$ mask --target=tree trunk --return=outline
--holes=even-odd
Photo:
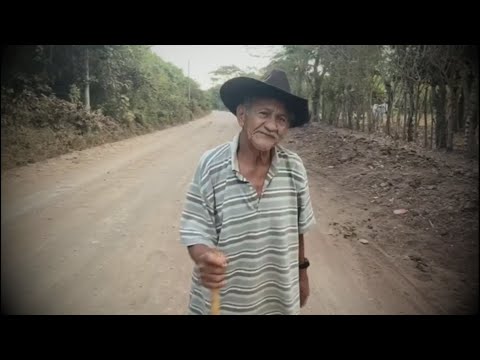
[[[464,137],[465,135],[466,127],[466,123],[469,112],[469,107],[471,104],[470,99],[472,88],[473,81],[473,77],[468,74],[464,74],[463,79],[463,107],[462,111],[463,117],[463,123]],[[467,147],[467,142],[465,137],[464,139],[464,149],[468,148]]]
[[[347,117],[348,115],[348,127],[349,129],[353,129],[352,112],[350,101],[349,100],[348,112]]]
[[[369,107],[366,114],[367,116],[367,129],[368,133],[371,133],[373,124],[373,115],[371,107]]]
[[[48,60],[47,58],[44,64],[44,69],[45,75],[49,78],[53,77],[52,76],[52,70],[51,72],[53,61],[53,56],[54,46],[56,45],[48,45]]]
[[[338,123],[341,110],[339,111],[336,107],[335,102],[334,105],[334,112],[333,110],[334,117],[334,121],[335,127],[338,127],[339,124]]]
[[[435,119],[434,110],[435,90],[435,86],[432,86],[431,90],[430,101],[431,124],[430,141],[430,148],[433,149],[433,148],[434,140],[433,142],[434,137]]]
[[[393,101],[393,94],[392,87],[391,83],[387,82],[386,81],[385,86],[387,93],[387,106],[388,108],[387,113],[386,132],[387,135],[390,136],[390,121],[392,113]]]
[[[370,116],[368,129],[369,133],[376,130],[376,116],[375,114],[371,114],[374,116]],[[370,113],[372,113],[372,106],[373,106],[372,102],[373,96],[373,91],[370,91],[369,93],[368,102]]]
[[[442,82],[438,87],[435,92],[435,100],[436,122],[436,129],[435,133],[436,143],[436,149],[446,148],[446,130],[447,126],[446,121],[445,107],[446,99],[446,85]]]
[[[427,148],[428,146],[428,124],[427,117],[428,111],[427,107],[428,101],[428,94],[429,86],[427,86],[425,87],[424,106],[424,147]]]
[[[477,120],[478,107],[479,85],[479,81],[478,77],[473,79],[472,87],[468,101],[468,103],[465,124],[465,142],[466,156],[471,157],[476,155],[476,144],[475,129],[477,125],[478,127]]]
[[[302,86],[304,79],[304,75],[305,73],[301,71],[299,71],[297,72],[297,76],[296,78],[297,82],[296,86],[298,93],[296,93],[300,96],[303,96]]]
[[[325,122],[326,116],[326,107],[325,94],[322,93],[321,96],[321,114],[322,112],[321,119],[324,123]]]
[[[448,87],[448,109],[447,132],[447,141],[446,148],[448,152],[453,151],[454,127],[456,120],[457,99],[457,95],[458,89],[456,85],[450,84]]]
[[[334,101],[331,106],[331,108],[328,122],[330,125],[334,124],[334,123],[336,119],[336,106]]]
[[[346,110],[347,122],[347,126],[349,129],[353,129],[352,118],[352,108],[351,99],[348,89],[346,92]]]
[[[420,114],[420,99],[421,87],[421,83],[419,83],[416,90],[416,99],[414,105],[413,115],[414,121],[414,136],[415,140],[417,139],[418,135],[418,130],[420,119],[419,112]]]
[[[463,129],[464,129],[464,118],[465,114],[464,111],[465,95],[463,89],[464,88],[459,88],[458,98],[457,105],[457,122],[455,128],[455,134]]]
[[[318,92],[316,91],[314,91],[312,97],[312,121],[315,122],[319,121],[319,101]]]
[[[363,109],[363,105],[364,104],[360,103],[357,108],[356,111],[356,120],[355,118],[356,124],[356,130],[359,131],[360,131],[360,127],[361,115]]]
[[[409,142],[413,141],[413,122],[414,102],[414,89],[413,82],[410,82],[409,87],[409,93],[410,107],[408,111],[407,135],[407,141]]]
[[[312,104],[312,121],[319,121],[319,111],[321,88],[321,78],[318,72],[318,68],[320,61],[320,54],[318,51],[315,60],[313,70],[313,81]]]
[[[397,101],[397,107],[398,109],[396,119],[396,131],[395,136],[397,140],[400,138],[400,133],[401,127],[400,122],[401,124],[401,94],[402,96],[401,92],[399,98]]]
[[[361,116],[362,126],[362,132],[365,132],[365,118],[366,120],[365,112],[362,112]]]
[[[85,88],[85,108],[88,113],[90,110],[90,88],[89,84],[90,80],[89,75],[89,55],[88,48],[86,48],[85,51],[85,78],[86,83]]]

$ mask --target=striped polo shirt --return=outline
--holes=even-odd
[[[307,174],[301,159],[297,154],[280,146],[275,147],[271,165],[265,181],[262,194],[259,198],[255,189],[240,173],[237,158],[239,133],[233,140],[208,151],[202,155],[187,194],[181,219],[180,234],[181,243],[186,246],[201,244],[217,248],[226,255],[228,262],[226,272],[226,285],[220,290],[221,304],[221,313],[226,315],[241,314],[255,315],[264,314],[300,314],[299,288],[298,237],[315,223],[309,192]],[[188,310],[188,314],[210,314],[211,291],[201,285],[196,266],[193,271]]]

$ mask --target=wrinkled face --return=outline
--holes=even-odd
[[[254,148],[260,151],[268,151],[281,141],[288,131],[290,119],[286,108],[280,101],[273,99],[254,99],[244,104],[237,107],[237,115],[238,121],[249,141]]]

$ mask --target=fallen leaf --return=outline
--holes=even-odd
[[[360,239],[360,241],[359,239],[360,243],[364,244],[368,244],[370,242],[368,240],[364,239]]]
[[[409,211],[406,209],[397,209],[393,211],[394,214],[399,215],[407,213]]]

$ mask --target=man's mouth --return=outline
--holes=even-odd
[[[275,136],[262,132],[259,133],[265,136],[269,137],[275,140],[277,138]]]

